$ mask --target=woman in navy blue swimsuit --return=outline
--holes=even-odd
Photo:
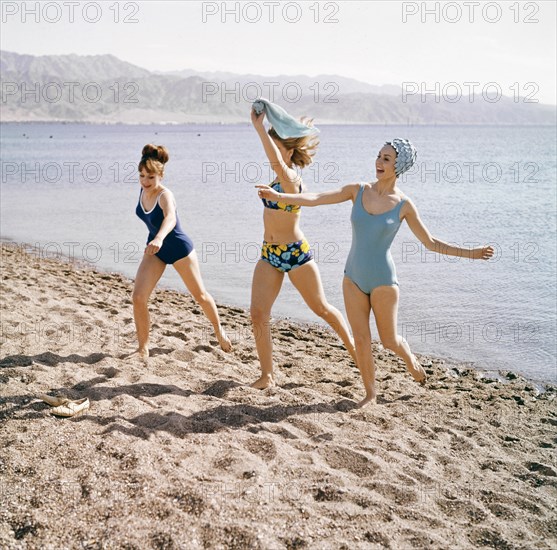
[[[148,299],[168,264],[172,264],[184,282],[192,296],[197,301],[212,324],[218,341],[223,351],[230,351],[231,347],[230,341],[221,325],[215,303],[212,297],[205,289],[201,276],[196,252],[192,241],[182,229],[177,215],[174,197],[170,190],[163,186],[164,166],[170,158],[165,147],[148,144],[142,149],[142,156],[138,167],[141,190],[135,213],[148,225],[149,233],[143,258],[137,272],[133,294],[133,309],[139,345],[137,353],[141,358],[147,358],[149,354],[149,322]]]

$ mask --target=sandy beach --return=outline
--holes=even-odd
[[[495,380],[475,369],[427,356],[418,356],[429,375],[426,387],[416,384],[396,357],[376,344],[374,350],[378,371],[378,404],[361,411],[353,407],[365,394],[358,370],[336,337],[325,327],[273,320],[278,387],[261,392],[248,386],[260,373],[248,313],[241,308],[218,306],[234,347],[232,354],[221,352],[204,315],[187,294],[158,288],[151,298],[152,355],[147,364],[124,357],[136,347],[131,298],[133,282],[117,273],[105,273],[62,259],[45,259],[29,254],[16,244],[2,243],[1,257],[0,438],[0,547],[8,549],[376,549],[446,548],[548,549],[557,547],[556,387],[548,385],[542,393],[532,383],[510,372]],[[40,393],[90,399],[90,409],[71,419],[51,416],[50,406],[35,397]]]

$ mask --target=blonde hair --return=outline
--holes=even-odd
[[[155,173],[161,177],[164,175],[164,166],[169,159],[169,155],[167,150],[164,146],[160,145],[146,144],[142,151],[142,156],[138,166],[138,171],[144,169],[151,174]]]
[[[295,138],[281,138],[274,129],[272,126],[268,131],[268,134],[274,139],[279,141],[288,150],[293,149],[293,153],[291,159],[296,166],[303,168],[309,165],[313,162],[313,158],[319,145],[319,139],[314,135]],[[306,117],[303,117],[299,120],[308,127],[313,127],[313,120]]]

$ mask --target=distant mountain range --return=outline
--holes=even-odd
[[[389,85],[378,86],[336,75],[281,75],[277,76],[243,75],[225,72],[201,72],[186,70],[162,73],[149,71],[109,55],[82,56],[78,55],[42,56],[23,55],[5,51],[0,53],[1,100],[1,121],[56,121],[106,123],[244,123],[249,121],[249,106],[254,97],[262,95],[281,105],[296,116],[309,115],[319,123],[446,125],[456,124],[485,125],[554,125],[556,120],[556,106],[519,102],[505,96],[491,104],[480,96],[464,97],[455,102],[442,97],[438,103],[429,95],[423,103],[418,95],[402,99],[401,86]]]
[[[251,94],[250,85],[257,84],[264,90],[270,87],[268,83],[281,83],[276,87],[279,94],[281,89],[289,84],[296,83],[309,93],[314,94],[319,91],[323,93],[323,86],[333,83],[337,85],[339,93],[368,93],[377,94],[400,95],[401,91],[400,86],[390,85],[377,86],[356,80],[336,75],[319,75],[315,77],[310,77],[306,75],[283,75],[268,77],[253,74],[243,75],[226,72],[202,72],[187,69],[179,71],[163,72],[156,73],[178,76],[185,78],[195,76],[210,82],[226,83],[229,89],[233,89],[237,82],[247,95]],[[334,89],[330,87],[323,95],[335,93]],[[316,83],[320,85],[320,90],[316,89]]]

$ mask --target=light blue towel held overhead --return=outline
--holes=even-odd
[[[302,137],[319,133],[319,130],[315,127],[309,127],[288,114],[283,108],[263,98],[259,98],[252,104],[257,115],[265,111],[268,119],[274,129],[282,139]]]

